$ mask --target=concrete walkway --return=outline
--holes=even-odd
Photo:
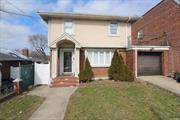
[[[29,95],[36,95],[41,96],[46,98],[46,99],[42,104],[33,114],[30,118],[30,120],[63,120],[66,109],[70,96],[73,94],[77,87],[66,87],[54,88],[50,88],[47,86],[41,86],[36,88],[29,93]]]
[[[139,80],[145,81],[160,87],[164,89],[168,90],[178,95],[180,95],[180,83],[177,83],[176,80],[171,79],[173,78],[169,78],[164,76],[140,76],[142,77],[138,77],[138,81]]]

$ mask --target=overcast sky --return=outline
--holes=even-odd
[[[16,49],[20,49],[26,47],[30,48],[30,46],[28,42],[28,36],[34,34],[40,33],[41,34],[47,35],[47,26],[45,22],[35,13],[38,11],[61,12],[89,13],[96,14],[109,14],[127,16],[133,16],[137,15],[140,16],[142,15],[150,9],[161,1],[162,0],[0,0],[0,10],[21,14],[25,15],[26,16],[15,15],[7,13],[0,11],[0,48]]]

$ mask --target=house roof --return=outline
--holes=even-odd
[[[81,48],[82,46],[80,42],[79,42],[71,36],[66,33],[64,33],[59,37],[54,41],[55,42],[50,43],[50,47],[56,47],[56,45],[57,43],[62,41],[65,40],[66,40],[70,41],[74,43],[76,48]]]
[[[132,16],[134,17],[129,16],[125,16],[111,15],[104,15],[92,14],[76,13],[67,13],[63,12],[65,13],[61,12],[38,12],[39,15],[47,22],[48,19],[51,18],[57,18],[72,19],[81,19],[96,20],[116,20],[124,22],[134,22],[138,20],[140,18],[137,16]]]
[[[142,15],[142,17],[149,13],[151,11],[162,4],[163,2],[165,2],[166,0],[161,0],[159,3],[152,7],[151,9],[144,13],[144,15]],[[175,4],[180,5],[180,0],[171,0],[171,2],[174,2]],[[168,1],[168,0],[167,1]]]
[[[0,61],[32,61],[25,56],[15,51],[13,51],[6,49],[0,49]]]

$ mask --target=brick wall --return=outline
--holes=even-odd
[[[127,51],[126,54],[126,63],[130,70],[134,73],[135,73],[135,51],[133,50],[129,51]]]
[[[178,5],[173,1],[175,0],[164,0],[152,9],[142,16],[143,17],[136,22],[132,24],[132,44],[137,45],[150,45],[154,44],[157,45],[161,42],[158,41],[167,40],[169,43],[170,48],[171,46],[169,53],[170,51],[169,59],[169,69],[171,73],[178,71],[180,72],[180,5]],[[137,34],[139,30],[140,30],[143,29],[144,31],[144,35],[143,39],[137,39]],[[165,31],[166,35],[162,36]]]
[[[169,51],[164,51],[162,54],[162,59],[161,57],[162,61],[162,69],[163,75],[168,76],[170,75],[170,71],[169,67],[170,69],[169,62],[170,62],[169,59]]]
[[[104,67],[93,67],[92,70],[95,78],[96,77],[107,77],[108,75],[108,68]]]

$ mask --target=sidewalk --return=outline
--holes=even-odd
[[[54,88],[50,88],[47,86],[40,86],[42,87],[38,87],[34,90],[29,93],[29,95],[36,95],[41,96],[46,98],[46,99],[43,103],[33,114],[30,118],[30,120],[63,120],[66,109],[70,96],[73,94],[77,87],[64,87]]]
[[[176,80],[171,79],[173,78],[170,78],[163,76],[142,76],[137,78],[139,79],[137,80],[148,82],[155,85],[167,90],[168,90],[178,95],[180,95],[180,83],[177,83]]]

